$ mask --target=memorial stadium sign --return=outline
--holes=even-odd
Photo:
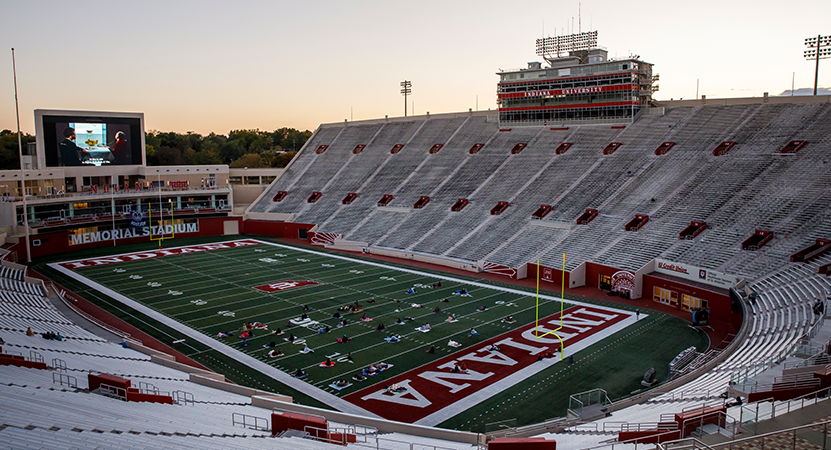
[[[86,227],[69,230],[68,237],[70,246],[97,242],[127,239],[139,237],[160,236],[164,235],[169,236],[175,233],[195,233],[199,231],[198,223],[198,219],[175,219],[172,224],[169,223],[163,226],[151,226],[131,227],[99,230],[99,226]]]
[[[655,258],[655,272],[662,273],[685,279],[726,289],[734,287],[738,284],[739,278],[735,276],[726,274],[720,272],[686,264],[678,263],[658,258]]]

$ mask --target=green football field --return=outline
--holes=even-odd
[[[537,299],[533,292],[510,292],[499,286],[484,286],[482,281],[454,275],[440,275],[306,249],[263,242],[257,245],[181,254],[80,268],[74,271],[80,276],[151,308],[183,324],[290,374],[299,368],[310,374],[303,380],[316,387],[341,397],[385,380],[534,321],[539,307],[540,318],[560,312],[558,299]],[[578,353],[574,365],[557,365],[515,386],[442,424],[447,427],[483,431],[487,423],[515,418],[517,426],[563,415],[569,394],[598,387],[606,389],[612,398],[624,396],[639,388],[639,377],[651,366],[665,375],[667,363],[680,351],[694,344],[704,351],[707,339],[678,319],[653,312],[634,329],[619,333]],[[349,379],[367,365],[383,361],[395,367],[369,380],[338,391],[328,386],[337,380]],[[255,330],[244,346],[239,334],[244,323],[266,324],[267,329]],[[274,343],[284,356],[268,359],[269,343]],[[383,340],[391,334],[399,335],[402,341],[392,345]],[[658,342],[644,345],[646,336],[664,335]],[[428,323],[434,328],[428,333],[417,332],[415,328]],[[319,367],[325,358],[338,362],[334,367]],[[269,286],[285,289],[268,292],[254,288]],[[360,305],[357,312],[341,310],[351,305]],[[460,348],[447,347],[448,340],[458,341]],[[345,334],[352,340],[344,344],[336,341]],[[460,288],[469,291],[467,296],[453,295]],[[294,287],[286,282],[317,282]],[[517,321],[507,324],[501,320],[510,315]],[[425,350],[434,345],[437,354],[427,354]],[[234,333],[232,337],[218,338],[218,333]],[[452,324],[445,320],[452,314],[458,320]],[[270,333],[279,328],[285,333],[279,336]],[[315,353],[299,353],[306,346]],[[471,327],[480,334],[472,337]],[[387,329],[378,331],[380,323]]]

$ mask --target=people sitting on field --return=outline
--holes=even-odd
[[[363,375],[368,376],[374,376],[389,368],[391,366],[383,362],[371,364],[365,368],[362,372]]]
[[[382,323],[381,323],[376,327],[376,331],[385,331],[386,329],[385,325]]]
[[[347,325],[347,321],[348,320],[344,319],[342,321],[338,323],[337,327],[339,328],[344,327]]]
[[[337,312],[333,314],[332,318],[337,319],[341,318],[341,317],[340,313]]]
[[[246,331],[240,335],[240,338],[246,339],[250,337],[251,336],[250,332]]]
[[[435,307],[433,312],[436,313],[441,313],[443,312],[440,307]]]
[[[349,311],[350,309],[350,305],[344,305],[340,307],[339,307],[338,311],[342,312]]]
[[[366,377],[360,373],[359,373],[352,377],[352,379],[359,382],[367,380],[366,379]]]
[[[271,348],[276,347],[276,341],[272,341],[268,343],[262,346],[265,348]]]
[[[334,360],[333,362],[328,356],[324,362],[319,365],[322,367],[333,367],[335,364]]]
[[[487,351],[491,351],[491,352],[495,351],[499,351],[500,350],[498,346],[496,344],[492,344],[491,346],[487,348]]]
[[[486,311],[488,309],[486,305],[485,307],[484,305],[477,308],[477,311],[482,312]]]
[[[373,304],[377,301],[375,299],[373,296],[368,302],[368,303]]]
[[[279,349],[273,349],[268,352],[268,356],[269,358],[273,358],[278,357],[283,355],[283,352]]]
[[[461,343],[458,342],[453,340],[449,340],[448,342],[448,346],[455,348],[461,347]]]
[[[414,321],[414,318],[406,316],[404,318],[405,321]]]
[[[303,369],[298,368],[292,375],[292,377],[298,378],[302,378],[307,376],[309,374],[302,370]]]
[[[449,301],[448,299],[444,298],[443,298],[439,301],[441,302],[448,303]]]
[[[465,374],[467,373],[467,369],[463,362],[460,364],[455,364],[453,368],[449,369],[451,373],[461,373]]]
[[[228,334],[220,332],[218,332],[217,337],[218,338],[224,338],[229,336]]]
[[[386,390],[391,393],[401,393],[406,391],[406,388],[403,387],[397,384],[394,383],[386,387]]]
[[[384,340],[389,343],[396,343],[401,341],[401,339],[399,335],[394,335],[394,334],[385,338]]]
[[[422,308],[423,306],[422,304],[414,303],[413,304],[412,302],[411,307],[416,308]]]
[[[373,319],[368,317],[365,313],[364,313],[360,320],[365,322],[372,321]]]
[[[293,334],[290,333],[289,337],[284,339],[289,342],[293,342],[297,339],[296,338]]]
[[[304,344],[304,348],[299,352],[305,354],[312,353],[315,351],[307,346],[309,345]]]
[[[451,323],[453,323],[457,321],[455,314],[451,314],[446,320],[446,322]]]
[[[337,340],[338,343],[346,343],[351,341],[351,337],[350,339],[345,333],[342,337]]]
[[[350,384],[348,381],[344,380],[340,380],[335,383],[335,385],[338,387],[346,387]]]
[[[281,335],[285,333],[278,327],[277,329],[272,331],[271,334],[276,335]]]
[[[308,315],[305,313],[303,313],[301,317],[301,320],[305,320],[308,319]]]
[[[506,323],[513,323],[516,321],[511,314],[504,319],[502,321]]]
[[[426,350],[426,353],[430,354],[434,354],[436,351],[434,346],[432,344],[428,350]]]
[[[392,300],[391,298],[391,302],[395,303],[399,303],[400,301],[397,299],[393,298]]]
[[[308,305],[304,305],[303,307],[303,311],[308,311],[309,309]]]
[[[396,325],[400,325],[404,323],[403,322],[401,318],[399,318],[401,317],[397,318],[395,323]]]
[[[416,294],[416,290],[415,289],[411,287],[412,288],[410,288],[405,292],[408,294]]]

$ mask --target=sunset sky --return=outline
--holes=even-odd
[[[831,0],[770,1],[668,1],[640,3],[600,0],[582,1],[582,28],[578,24],[578,1],[426,1],[412,2],[366,0],[297,2],[283,1],[43,1],[2,0],[3,25],[0,34],[4,55],[0,59],[0,129],[16,129],[11,48],[15,47],[22,131],[34,134],[33,109],[58,109],[144,112],[146,129],[226,133],[231,129],[292,127],[313,130],[321,123],[404,115],[399,81],[411,79],[415,114],[466,111],[471,108],[495,109],[497,70],[519,68],[536,59],[535,38],[570,32],[573,16],[574,32],[598,30],[600,45],[607,48],[611,57],[638,54],[662,77],[656,99],[693,98],[700,78],[699,93],[712,98],[776,95],[790,89],[794,73],[796,89],[814,87],[814,63],[803,59],[805,37],[831,34]],[[820,86],[831,87],[831,60],[820,61]]]

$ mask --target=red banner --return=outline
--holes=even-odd
[[[522,98],[547,96],[570,95],[577,95],[590,93],[609,92],[628,90],[633,90],[633,84],[622,84],[620,85],[612,85],[562,89],[544,90],[537,90],[499,94],[498,98]]]
[[[188,181],[170,181],[169,184],[170,184],[170,188],[175,189],[187,189],[189,184]]]
[[[318,285],[319,283],[311,281],[307,281],[282,281],[274,283],[264,285],[260,286],[256,286],[253,288],[266,292],[271,292],[280,291],[296,287],[300,287],[310,285]]]

